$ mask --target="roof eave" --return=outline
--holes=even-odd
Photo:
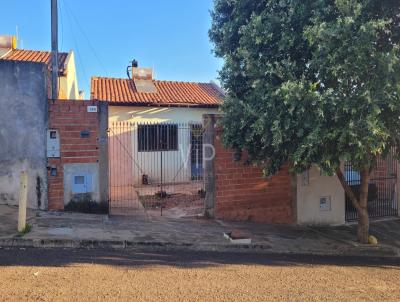
[[[156,107],[169,107],[190,108],[219,108],[220,104],[209,104],[181,103],[156,103],[142,102],[120,101],[114,101],[102,100],[96,99],[100,101],[108,102],[109,106],[129,106]]]

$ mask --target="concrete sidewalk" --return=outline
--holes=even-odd
[[[6,228],[5,224],[12,223],[10,219],[0,221],[0,247],[40,247],[49,248],[53,247],[72,248],[125,248],[141,250],[178,250],[263,252],[285,254],[340,255],[386,257],[400,257],[400,220],[395,219],[371,223],[371,233],[379,239],[379,246],[357,244],[355,236],[355,225],[336,227],[305,227],[295,226],[224,222],[199,218],[183,218],[175,219],[139,211],[134,216],[126,217],[109,217],[105,215],[95,215],[72,213],[45,212],[39,211],[30,221],[33,227],[31,232],[21,237],[16,234],[16,221],[14,221],[14,232],[11,227]],[[237,230],[241,233],[247,234],[251,239],[251,244],[234,244],[224,238],[223,233]],[[7,217],[17,217],[8,207],[5,211],[0,205],[0,213],[7,213]],[[0,214],[0,219],[5,216]]]
[[[0,238],[7,238],[15,236],[18,232],[17,228],[18,220],[18,207],[10,205],[0,205]],[[31,224],[35,221],[36,211],[31,210],[27,208],[27,224]]]

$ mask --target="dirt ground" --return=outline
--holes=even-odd
[[[164,215],[177,218],[182,217],[187,217],[200,216],[204,214],[204,199],[197,195],[174,194],[162,199],[158,200],[154,198],[144,202],[146,208],[149,213],[153,215],[161,211],[160,207],[162,206]]]
[[[0,250],[0,301],[7,301],[400,301],[400,270],[398,264],[356,263],[351,260],[328,261],[302,258],[303,259],[279,258],[266,255],[206,254],[141,254],[130,252],[118,252],[55,250],[10,251]]]

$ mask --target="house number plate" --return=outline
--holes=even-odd
[[[87,106],[87,112],[98,112],[98,110],[97,106]]]

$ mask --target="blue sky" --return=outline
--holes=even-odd
[[[211,22],[209,11],[212,7],[212,0],[115,0],[111,1],[87,0],[59,0],[59,51],[74,49],[80,88],[85,90],[86,98],[90,97],[90,76],[126,77],[126,67],[132,59],[137,59],[141,67],[154,67],[155,79],[168,80],[207,82],[217,79],[222,62],[211,53],[212,46],[208,38],[208,31]],[[50,50],[50,0],[13,0],[2,3],[0,23],[0,34],[14,34],[18,26],[20,48],[42,50]]]

